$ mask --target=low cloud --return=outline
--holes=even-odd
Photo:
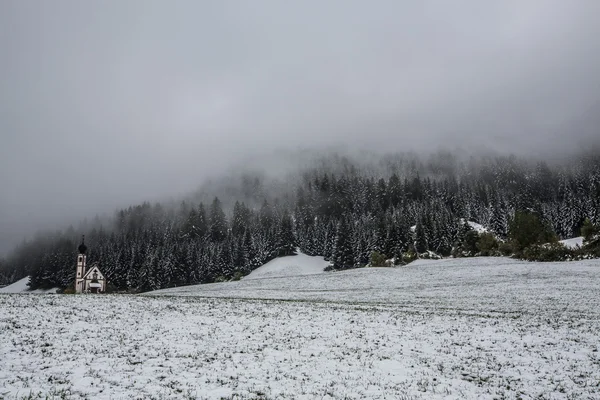
[[[421,150],[435,147],[484,147],[492,150],[549,155],[583,148],[599,138],[600,48],[599,1],[568,2],[556,0],[485,2],[470,0],[458,2],[421,1],[416,3],[347,1],[286,3],[277,1],[231,2],[156,1],[84,2],[61,0],[37,3],[10,1],[0,3],[0,185],[0,242],[12,244],[24,232],[68,219],[110,210],[119,205],[191,191],[205,179],[253,154],[300,147],[345,146],[375,150]]]

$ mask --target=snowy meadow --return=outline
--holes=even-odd
[[[0,294],[0,399],[38,398],[113,399],[129,398],[270,399],[345,399],[593,399],[600,397],[600,262],[524,263],[502,258],[424,261],[397,268],[364,269],[331,273],[318,273],[317,260],[305,256],[279,259],[238,282],[185,287],[154,292],[144,296],[122,295],[84,295]]]

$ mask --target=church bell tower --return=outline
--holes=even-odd
[[[83,279],[85,275],[86,265],[86,254],[87,246],[85,246],[84,241],[85,237],[82,235],[82,241],[78,248],[77,265],[76,271],[75,288],[75,293],[82,293],[84,289],[83,287],[84,283]]]

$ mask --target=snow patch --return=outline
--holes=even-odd
[[[583,246],[583,237],[574,237],[576,238],[572,238],[559,241],[566,247],[572,249],[578,248]]]
[[[478,233],[480,234],[485,233],[490,231],[487,228],[480,224],[472,221],[467,221],[467,223],[470,227],[470,228],[474,230]],[[410,227],[410,231],[415,232],[416,230],[416,225],[414,225]],[[461,225],[465,223],[465,220],[461,218],[460,221]]]
[[[253,271],[242,280],[249,280],[267,278],[298,276],[319,274],[324,273],[324,269],[329,265],[329,262],[325,261],[323,257],[317,256],[309,256],[300,252],[297,256],[291,256],[281,257],[274,259]]]
[[[467,221],[467,223],[470,227],[471,229],[476,231],[479,235],[480,234],[488,232],[488,229],[482,225],[478,223],[471,221]],[[460,221],[461,224],[464,224],[466,220],[462,219]]]

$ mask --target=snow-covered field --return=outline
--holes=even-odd
[[[368,269],[294,277],[243,280],[236,282],[163,290],[146,296],[88,295],[0,295],[0,398],[15,399],[36,395],[75,398],[227,398],[273,398],[504,399],[600,399],[600,261],[544,264],[518,262],[497,257],[460,260],[420,261],[405,267],[389,269]]]

